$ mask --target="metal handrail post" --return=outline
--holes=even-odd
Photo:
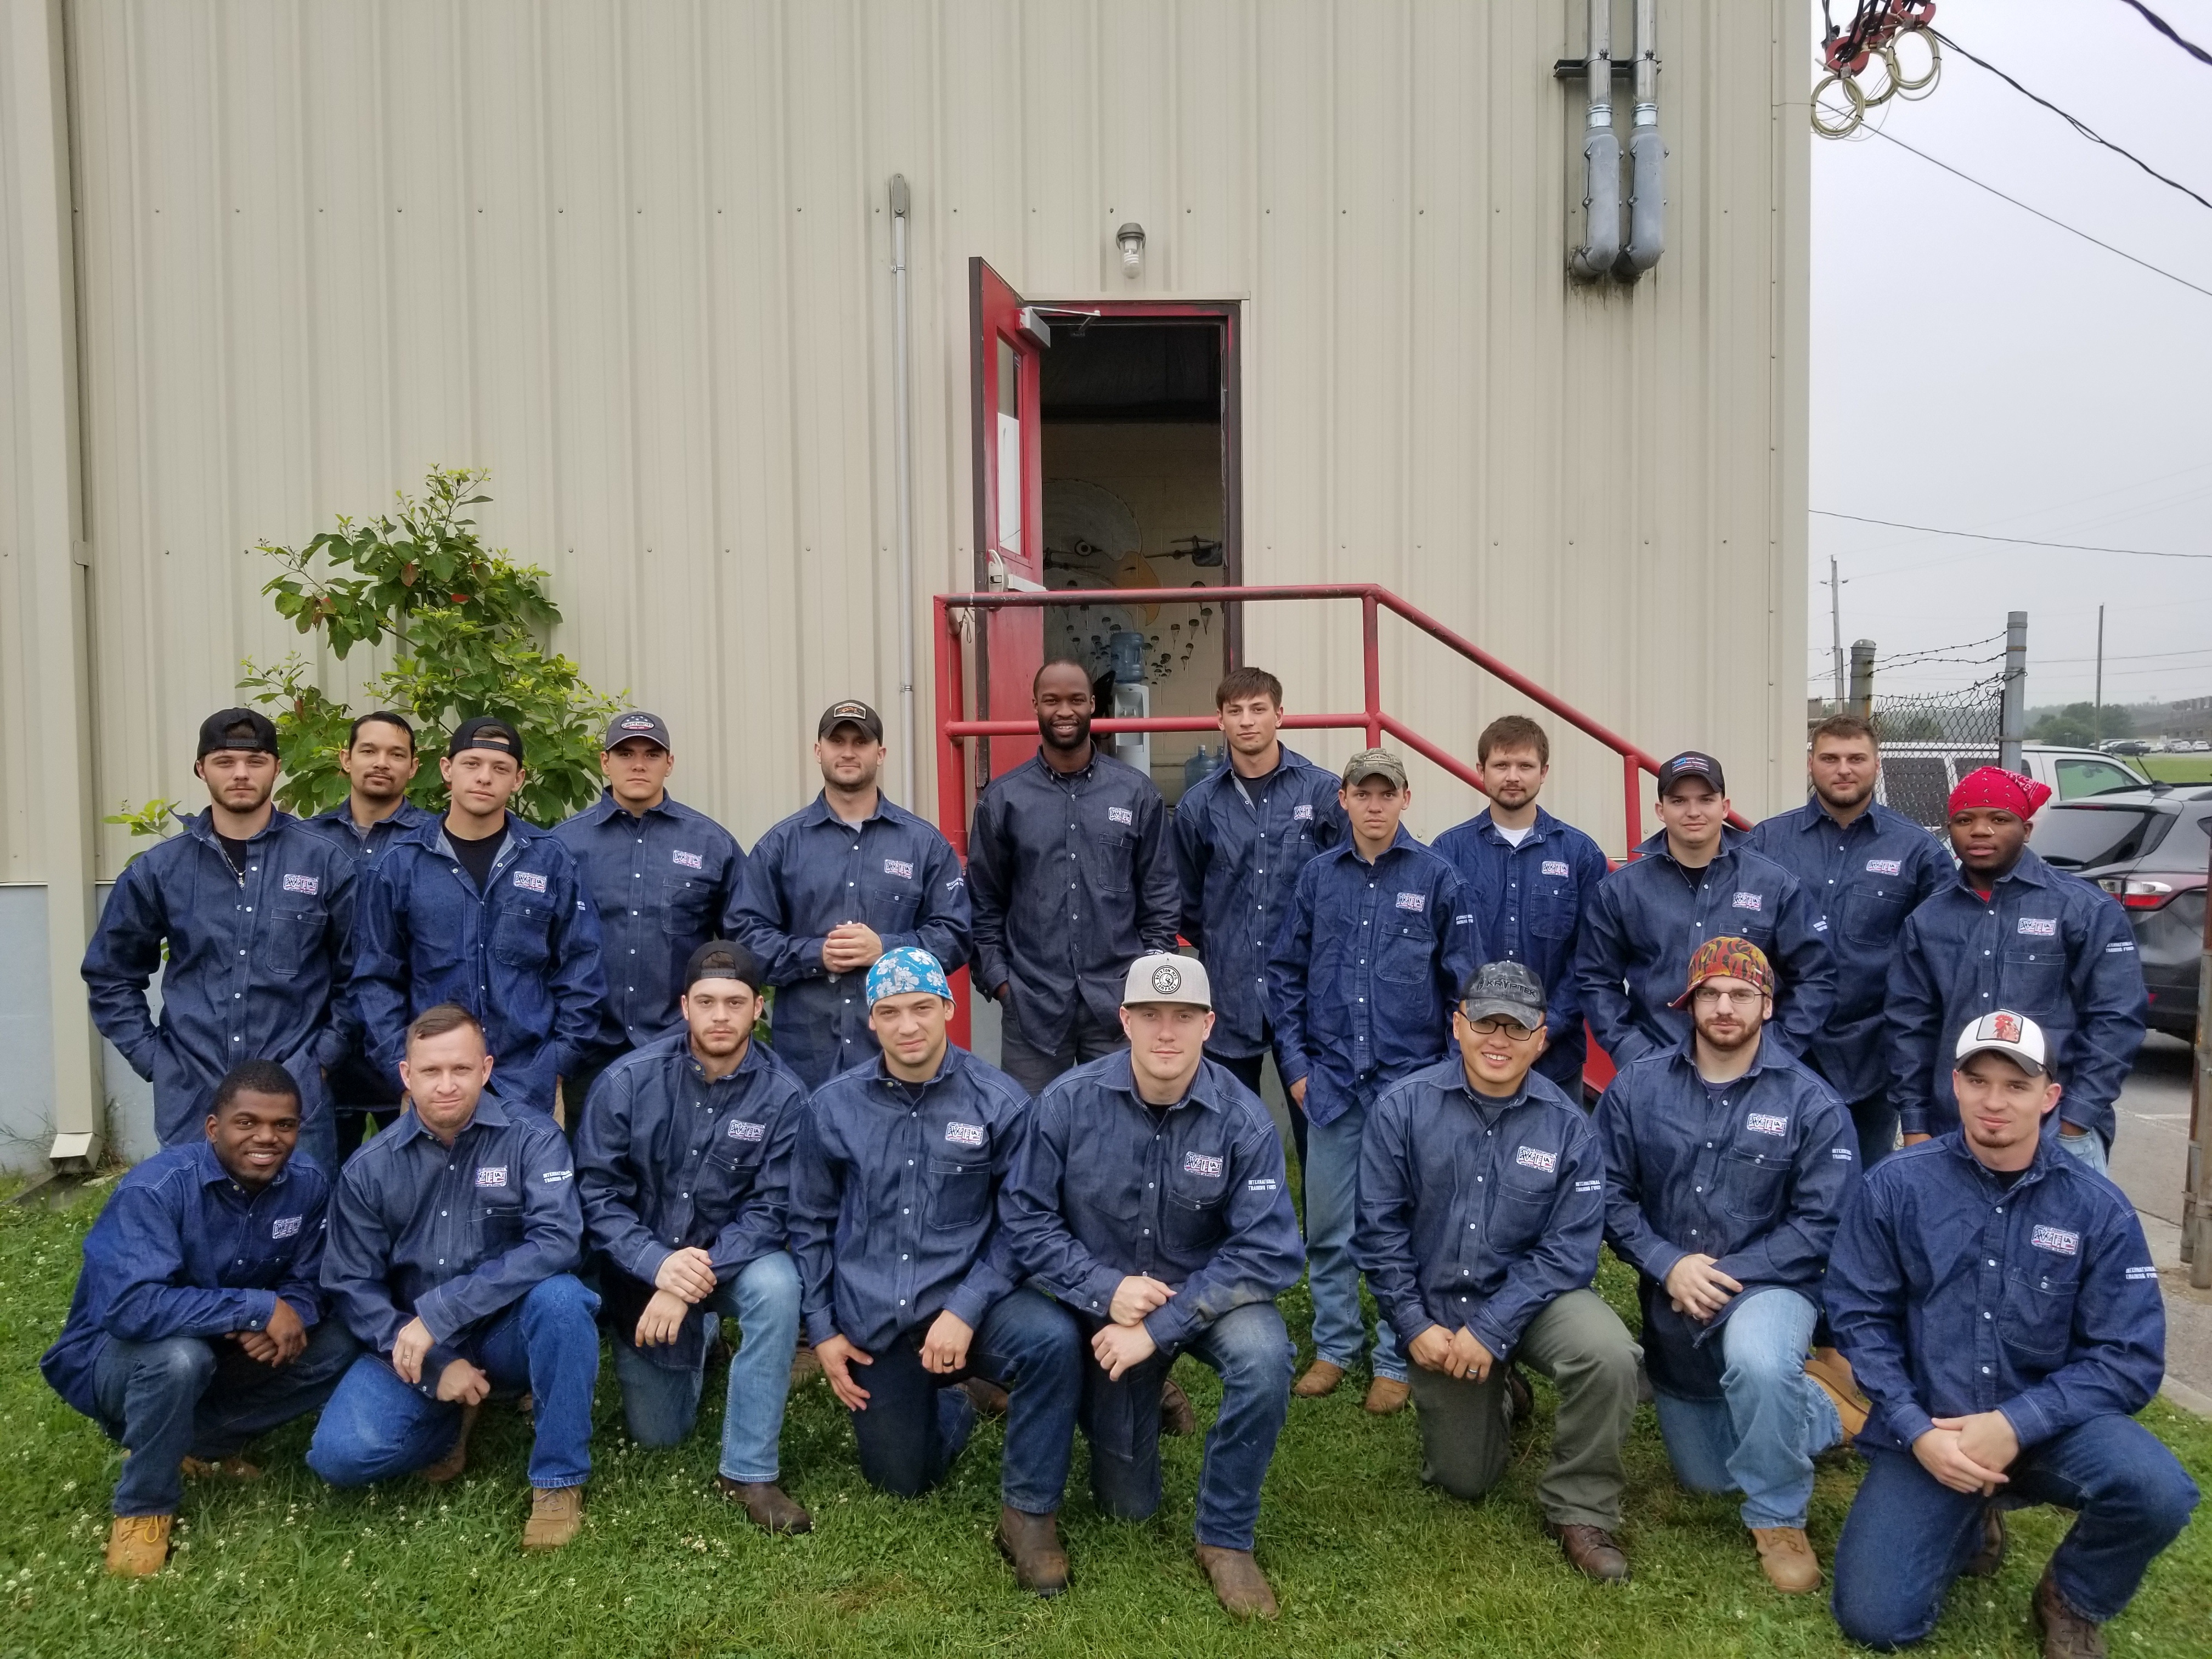
[[[1371,589],[1362,595],[1362,617],[1364,696],[1367,717],[1366,747],[1379,748],[1382,736],[1379,659],[1379,610],[1376,593]]]
[[[967,853],[967,826],[964,747],[950,728],[965,707],[959,654],[960,641],[947,599],[941,595],[934,600],[935,699],[939,814],[940,828],[963,861]]]
[[[1637,850],[1642,840],[1641,787],[1643,769],[1636,755],[1623,753],[1622,757],[1624,774],[1624,798],[1626,834],[1623,862],[1632,861],[1638,856]]]

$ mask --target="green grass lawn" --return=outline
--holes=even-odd
[[[2177,784],[2196,784],[2212,783],[2212,752],[2177,755],[2147,755],[2125,757],[2154,781]]]
[[[526,1426],[506,1408],[488,1410],[467,1475],[443,1491],[410,1480],[372,1493],[333,1493],[304,1468],[304,1423],[264,1441],[258,1485],[189,1492],[171,1566],[151,1581],[118,1583],[100,1571],[118,1452],[44,1387],[34,1361],[60,1325],[94,1205],[58,1216],[0,1207],[0,1648],[8,1656],[602,1655],[713,1656],[860,1653],[914,1655],[1415,1655],[1775,1656],[1850,1654],[1820,1597],[1781,1598],[1765,1584],[1730,1501],[1688,1496],[1672,1484],[1650,1409],[1638,1412],[1625,1533],[1637,1577],[1620,1589],[1582,1582],[1543,1536],[1533,1494],[1550,1435],[1544,1395],[1507,1481],[1483,1504],[1468,1506],[1420,1487],[1413,1417],[1367,1419],[1352,1385],[1325,1401],[1295,1401],[1267,1490],[1258,1551],[1284,1605],[1276,1627],[1231,1627],[1190,1557],[1198,1441],[1168,1442],[1164,1511],[1143,1526],[1105,1522],[1077,1494],[1062,1517],[1076,1577],[1072,1593],[1048,1604],[1018,1594],[994,1549],[1000,1430],[982,1428],[948,1489],[911,1504],[875,1496],[860,1479],[843,1413],[819,1383],[794,1397],[784,1441],[787,1482],[817,1519],[811,1537],[767,1539],[710,1492],[718,1405],[689,1445],[649,1453],[623,1443],[611,1372],[604,1370],[585,1535],[557,1556],[522,1557]],[[1994,1583],[1963,1582],[1929,1653],[2025,1656],[2039,1651],[2027,1610],[2032,1589],[2068,1517],[2038,1510],[2014,1517],[2012,1558]],[[2114,1654],[2197,1658],[2212,1650],[2212,1524],[2199,1516],[2110,1634]],[[2147,1417],[2203,1485],[2212,1486],[2212,1426],[2155,1403]],[[1822,1470],[1810,1530],[1828,1560],[1856,1480],[1847,1458]],[[1208,1420],[1218,1395],[1211,1373],[1187,1361],[1177,1372]],[[1627,1274],[1609,1264],[1601,1288],[1627,1312]],[[1306,1323],[1303,1291],[1285,1301],[1295,1332]],[[1072,1495],[1088,1492],[1080,1443]]]

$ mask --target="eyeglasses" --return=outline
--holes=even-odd
[[[1527,1027],[1516,1022],[1495,1017],[1490,1017],[1468,1022],[1471,1030],[1479,1036],[1486,1037],[1503,1034],[1510,1041],[1517,1043],[1530,1040],[1536,1033],[1536,1028]]]
[[[1757,988],[1724,989],[1702,986],[1694,993],[1693,1002],[1702,1007],[1755,1006],[1763,1000],[1765,994]]]

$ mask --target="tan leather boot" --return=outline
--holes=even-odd
[[[522,1547],[526,1551],[540,1552],[555,1550],[572,1541],[580,1531],[584,1490],[580,1486],[533,1489],[532,1513],[523,1532]]]
[[[1802,1528],[1751,1528],[1751,1531],[1764,1572],[1777,1589],[1787,1594],[1801,1594],[1818,1590],[1823,1580],[1820,1566]]]
[[[438,1460],[421,1471],[422,1479],[434,1486],[448,1483],[459,1476],[465,1468],[468,1441],[479,1413],[479,1406],[467,1405],[464,1408],[456,1437],[451,1448]]]
[[[1334,1392],[1344,1376],[1343,1368],[1328,1360],[1316,1358],[1294,1382],[1291,1392],[1298,1397],[1315,1398],[1325,1396]]]
[[[1055,1514],[1033,1515],[1003,1504],[994,1540],[1001,1553],[1012,1563],[1018,1585],[1042,1597],[1056,1596],[1069,1588],[1069,1560],[1057,1535]]]
[[[1373,1378],[1363,1402],[1363,1409],[1366,1413],[1382,1416],[1394,1414],[1405,1407],[1411,1397],[1410,1383],[1401,1379],[1377,1376]]]
[[[113,1521],[106,1554],[106,1567],[110,1573],[125,1577],[143,1577],[157,1572],[165,1564],[173,1519],[173,1514],[140,1516],[117,1516]]]
[[[1251,1553],[1199,1544],[1196,1547],[1197,1559],[1206,1572],[1221,1605],[1231,1616],[1242,1620],[1255,1618],[1273,1620],[1279,1613],[1273,1591]]]

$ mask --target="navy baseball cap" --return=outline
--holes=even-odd
[[[686,962],[683,986],[687,994],[691,987],[706,979],[725,978],[744,982],[757,994],[766,980],[758,959],[744,944],[716,939],[708,941],[696,947]]]
[[[1701,778],[1709,782],[1716,792],[1724,795],[1727,792],[1721,763],[1711,756],[1699,751],[1683,751],[1662,764],[1657,772],[1656,795],[1663,799],[1675,781],[1690,777]]]
[[[215,751],[227,750],[279,754],[276,729],[266,714],[241,707],[221,710],[209,716],[200,726],[195,762]]]
[[[483,749],[508,754],[520,765],[523,760],[523,743],[520,734],[511,724],[495,716],[476,716],[460,722],[449,740],[447,753],[449,758],[470,749]]]
[[[672,753],[672,742],[665,723],[656,715],[641,710],[632,710],[617,716],[608,726],[602,750],[613,751],[623,743],[634,738],[643,738]]]

